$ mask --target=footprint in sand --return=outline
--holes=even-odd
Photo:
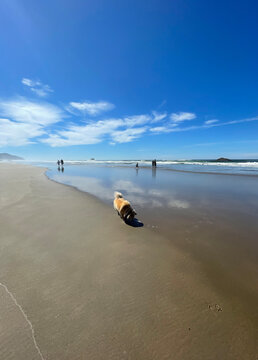
[[[221,309],[220,305],[216,304],[209,304],[208,307],[210,310],[219,312],[222,311],[222,307]]]

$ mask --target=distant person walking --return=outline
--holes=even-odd
[[[61,166],[65,165],[64,164],[64,163],[63,159],[60,160]]]
[[[156,167],[157,166],[156,161],[156,159],[152,161],[152,167]]]
[[[139,166],[137,161],[136,166],[137,169]]]
[[[57,165],[60,166],[60,160],[57,160]]]

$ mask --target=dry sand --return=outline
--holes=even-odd
[[[0,343],[0,359],[31,360],[37,359],[66,360],[102,360],[130,359],[134,360],[191,359],[257,359],[257,335],[254,323],[241,311],[231,306],[231,302],[213,287],[197,262],[189,255],[175,247],[167,239],[145,228],[134,228],[124,225],[111,208],[90,195],[82,193],[70,187],[52,182],[45,177],[44,169],[22,165],[0,164]]]

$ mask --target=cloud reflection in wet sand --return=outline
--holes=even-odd
[[[163,207],[185,209],[190,208],[190,204],[188,201],[176,198],[169,190],[162,189],[144,188],[129,180],[122,180],[111,181],[108,183],[101,179],[93,177],[76,176],[62,175],[56,174],[51,177],[55,181],[64,183],[75,187],[81,190],[89,193],[109,203],[113,202],[113,195],[114,191],[121,191],[130,201],[134,205],[142,206],[142,207],[146,206],[154,208]]]

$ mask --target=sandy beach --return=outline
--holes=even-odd
[[[257,301],[258,297],[255,276],[257,269],[252,262],[244,261],[227,262],[225,255],[230,249],[225,245],[225,254],[217,254],[215,234],[206,252],[214,251],[221,260],[218,275],[223,278],[223,269],[227,272],[227,267],[240,270],[239,283],[229,292],[230,277],[224,285],[225,289],[215,285],[220,280],[214,275],[218,268],[216,264],[205,260],[205,252],[198,258],[187,249],[172,242],[161,232],[153,231],[145,226],[137,228],[126,226],[109,206],[93,196],[47,179],[44,168],[2,163],[0,169],[0,358],[4,360],[37,360],[109,360],[124,359],[141,360],[238,359],[255,360],[257,356]],[[186,225],[181,221],[171,236],[177,237],[178,228]],[[195,251],[199,254],[197,241]],[[233,280],[237,282],[237,273]]]

